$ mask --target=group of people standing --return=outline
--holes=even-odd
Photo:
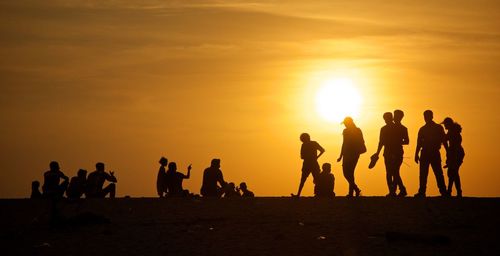
[[[110,198],[114,198],[116,193],[116,184],[117,180],[112,171],[108,173],[105,170],[105,164],[101,162],[95,163],[96,170],[92,172],[87,176],[87,170],[81,169],[77,172],[77,176],[71,178],[71,181],[60,169],[59,163],[53,160],[49,165],[49,170],[44,173],[44,182],[42,186],[42,190],[40,193],[40,182],[36,181],[36,180],[32,182],[32,187],[31,198],[46,198],[53,199],[62,198],[66,194],[67,198],[72,199],[80,199],[84,194],[86,198],[105,198],[108,194]],[[105,188],[104,185],[107,180],[109,183]]]
[[[431,165],[435,176],[439,190],[442,196],[451,196],[453,185],[455,185],[458,197],[462,197],[462,192],[459,171],[465,155],[462,145],[461,126],[448,117],[441,123],[445,126],[433,122],[433,114],[432,110],[425,110],[424,115],[425,124],[418,132],[415,162],[420,165],[419,182],[419,189],[415,197],[425,197],[428,172]],[[386,169],[386,179],[389,192],[387,197],[404,197],[408,194],[400,174],[400,168],[403,162],[404,151],[403,146],[409,144],[408,130],[401,122],[405,113],[399,109],[393,112],[386,112],[383,116],[386,125],[381,128],[377,152],[371,156],[369,168],[373,168],[378,161],[380,152],[384,149],[383,157]],[[299,197],[309,174],[312,174],[315,185],[315,195],[319,197],[334,197],[334,176],[331,172],[331,163],[324,163],[320,172],[318,159],[326,150],[315,141],[311,141],[309,134],[304,133],[299,137],[302,142],[301,151],[301,156],[303,160],[302,173],[297,194],[291,196]],[[367,151],[361,129],[357,127],[351,117],[346,117],[342,123],[346,126],[343,132],[343,141],[338,162],[342,161],[343,174],[349,185],[349,191],[346,197],[361,196],[361,189],[356,185],[354,174],[360,155]],[[448,168],[448,188],[445,184],[440,153],[441,144],[446,149],[446,164],[443,168]],[[448,130],[446,134],[444,129]]]
[[[249,190],[245,182],[240,183],[239,188],[232,182],[226,182],[223,177],[222,171],[220,169],[220,159],[212,159],[210,167],[204,169],[202,186],[199,193],[204,197],[212,197],[219,198],[223,196],[226,197],[254,197],[254,193]],[[178,197],[195,196],[187,190],[183,189],[182,183],[184,179],[190,179],[191,165],[188,166],[188,170],[186,175],[177,171],[177,166],[175,162],[168,163],[168,159],[163,157],[159,160],[160,166],[157,177],[157,190],[159,197]],[[168,165],[168,169],[166,171],[164,167]]]

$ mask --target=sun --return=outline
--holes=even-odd
[[[340,122],[347,116],[358,117],[362,100],[361,96],[359,92],[351,79],[347,78],[336,78],[338,79],[325,80],[321,85],[316,96],[316,108],[319,115],[325,120],[329,122]]]

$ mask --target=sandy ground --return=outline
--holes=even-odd
[[[348,199],[343,197],[330,200],[320,200],[312,198],[271,198],[206,200],[202,199],[157,199],[153,198],[88,200],[60,204],[61,212],[68,220],[57,226],[49,226],[49,203],[45,201],[19,200],[0,200],[1,244],[2,255],[222,255],[500,255],[500,199],[465,198],[461,200],[436,198],[418,199],[413,198],[395,199],[369,197]]]

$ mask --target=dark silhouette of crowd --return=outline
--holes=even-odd
[[[414,197],[426,197],[427,180],[430,166],[431,167],[441,196],[450,197],[454,186],[458,197],[462,197],[462,191],[459,171],[465,156],[465,152],[462,146],[462,126],[449,117],[445,118],[441,124],[434,122],[434,115],[431,110],[427,110],[423,113],[425,124],[418,131],[416,150],[414,158],[419,167],[419,188]],[[49,170],[44,173],[43,185],[40,193],[40,182],[33,180],[31,198],[62,198],[65,194],[68,199],[93,198],[115,198],[117,180],[112,171],[105,171],[105,164],[101,162],[96,163],[94,171],[87,175],[87,170],[79,169],[76,176],[69,179],[60,169],[59,162],[53,161],[49,165]],[[401,123],[405,113],[401,109],[393,112],[387,112],[382,115],[385,125],[380,129],[379,142],[376,152],[370,158],[369,170],[377,164],[382,148],[385,167],[388,192],[387,197],[405,197],[408,193],[400,173],[400,169],[403,162],[404,146],[410,143],[407,128]],[[335,181],[331,163],[322,163],[321,170],[318,160],[325,152],[324,148],[307,133],[302,133],[299,138],[302,143],[300,150],[300,156],[303,161],[297,194],[292,194],[292,197],[299,197],[310,174],[312,175],[315,196],[322,198],[332,198],[336,196],[334,191]],[[346,197],[361,197],[361,190],[355,182],[355,171],[361,155],[367,152],[362,130],[355,123],[352,117],[346,117],[342,123],[345,127],[342,133],[343,139],[342,144],[337,162],[342,161],[342,169],[343,175],[348,184],[348,192]],[[255,197],[254,193],[249,190],[245,182],[241,182],[238,187],[234,182],[225,181],[221,168],[221,160],[215,157],[204,171],[200,193],[201,197],[214,198],[223,198]],[[159,161],[160,165],[156,182],[157,193],[160,198],[167,197],[199,197],[183,187],[183,181],[191,177],[192,165],[188,166],[186,172],[179,172],[176,162],[169,162],[167,158],[161,157]],[[442,146],[445,150],[447,156],[443,167],[440,150]],[[445,182],[443,168],[448,169],[448,187]]]

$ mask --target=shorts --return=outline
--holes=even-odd
[[[314,180],[316,180],[316,177],[319,175],[320,171],[320,167],[317,161],[305,161],[303,162],[302,171],[302,179],[305,180],[310,175],[308,174],[312,174]]]

